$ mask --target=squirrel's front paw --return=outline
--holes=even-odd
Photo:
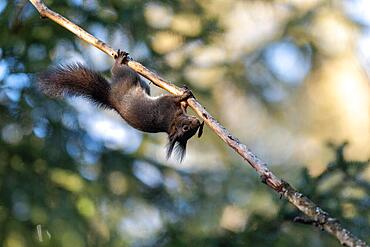
[[[181,96],[181,101],[185,101],[190,98],[195,98],[195,97],[190,89],[185,85],[184,84],[181,88],[183,89],[183,94]]]
[[[126,63],[130,60],[129,53],[128,53],[124,51],[122,51],[118,49],[117,53],[118,54],[114,56],[114,60],[115,59],[117,63],[122,64],[128,64]]]

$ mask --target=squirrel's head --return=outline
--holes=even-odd
[[[185,155],[186,150],[186,146],[188,139],[195,135],[198,130],[198,137],[202,137],[204,122],[200,122],[196,117],[185,114],[181,114],[175,118],[168,134],[169,136],[169,140],[167,152],[167,158],[170,157],[174,149],[177,157],[181,162]]]

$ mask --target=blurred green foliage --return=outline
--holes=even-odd
[[[163,152],[163,141],[152,135],[144,135],[139,147],[129,151],[124,148],[115,148],[90,133],[81,122],[81,113],[75,105],[48,98],[37,91],[34,74],[45,69],[51,64],[82,59],[108,74],[109,61],[95,59],[106,55],[94,51],[63,28],[52,22],[40,19],[33,6],[24,1],[0,1],[0,132],[0,245],[6,247],[39,246],[285,246],[339,246],[338,241],[315,227],[293,223],[293,218],[301,214],[263,185],[255,174],[238,159],[228,158],[229,152],[210,132],[201,145],[210,147],[221,159],[210,157],[205,163],[227,163],[228,167],[204,169],[185,169],[179,164],[171,166],[152,153]],[[185,54],[200,43],[206,47],[212,47],[225,28],[216,11],[204,5],[212,5],[213,1],[167,1],[155,2],[134,0],[120,1],[71,1],[45,1],[52,9],[69,18],[117,48],[128,50],[134,58],[171,80],[187,82],[216,115],[221,115],[210,85],[191,81],[192,76],[186,76],[187,64],[191,58]],[[362,175],[368,168],[368,162],[346,160],[343,146],[330,145],[337,157],[327,167],[313,177],[307,168],[275,166],[274,170],[340,221],[356,235],[370,242],[370,184]],[[272,114],[277,114],[265,91],[273,83],[292,90],[267,68],[253,62],[266,60],[262,47],[258,47],[244,57],[250,68],[246,75],[240,62],[220,62],[227,71],[222,78],[253,94],[268,106]],[[302,30],[322,5],[312,10],[295,15],[283,28],[280,39],[293,38],[302,53],[317,59],[316,44],[306,37]],[[179,47],[185,47],[180,55],[175,53]],[[265,84],[255,84],[262,76]],[[223,1],[215,1],[217,7]],[[166,19],[171,15],[172,22]]]

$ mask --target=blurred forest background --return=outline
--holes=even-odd
[[[35,74],[53,65],[80,62],[109,76],[113,60],[108,56],[48,19],[42,19],[29,1],[0,1],[0,245],[7,247],[42,246],[341,246],[337,240],[314,226],[293,223],[293,218],[301,214],[262,183],[254,171],[248,166],[207,127],[202,139],[192,138],[183,164],[165,158],[166,134],[144,134],[131,128],[114,112],[99,109],[82,99],[55,100],[40,94],[36,87]],[[338,219],[356,235],[370,243],[370,170],[368,163],[370,156],[370,0],[329,1],[325,0],[235,1],[224,0],[120,1],[77,0],[61,1],[49,0],[46,4],[116,49],[125,49],[136,60],[178,85],[188,84],[201,103],[227,128],[266,162],[271,169]],[[166,93],[151,85],[153,94]]]

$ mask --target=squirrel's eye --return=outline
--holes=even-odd
[[[186,125],[182,127],[183,132],[184,131],[188,131],[189,130],[189,126],[187,125]]]

